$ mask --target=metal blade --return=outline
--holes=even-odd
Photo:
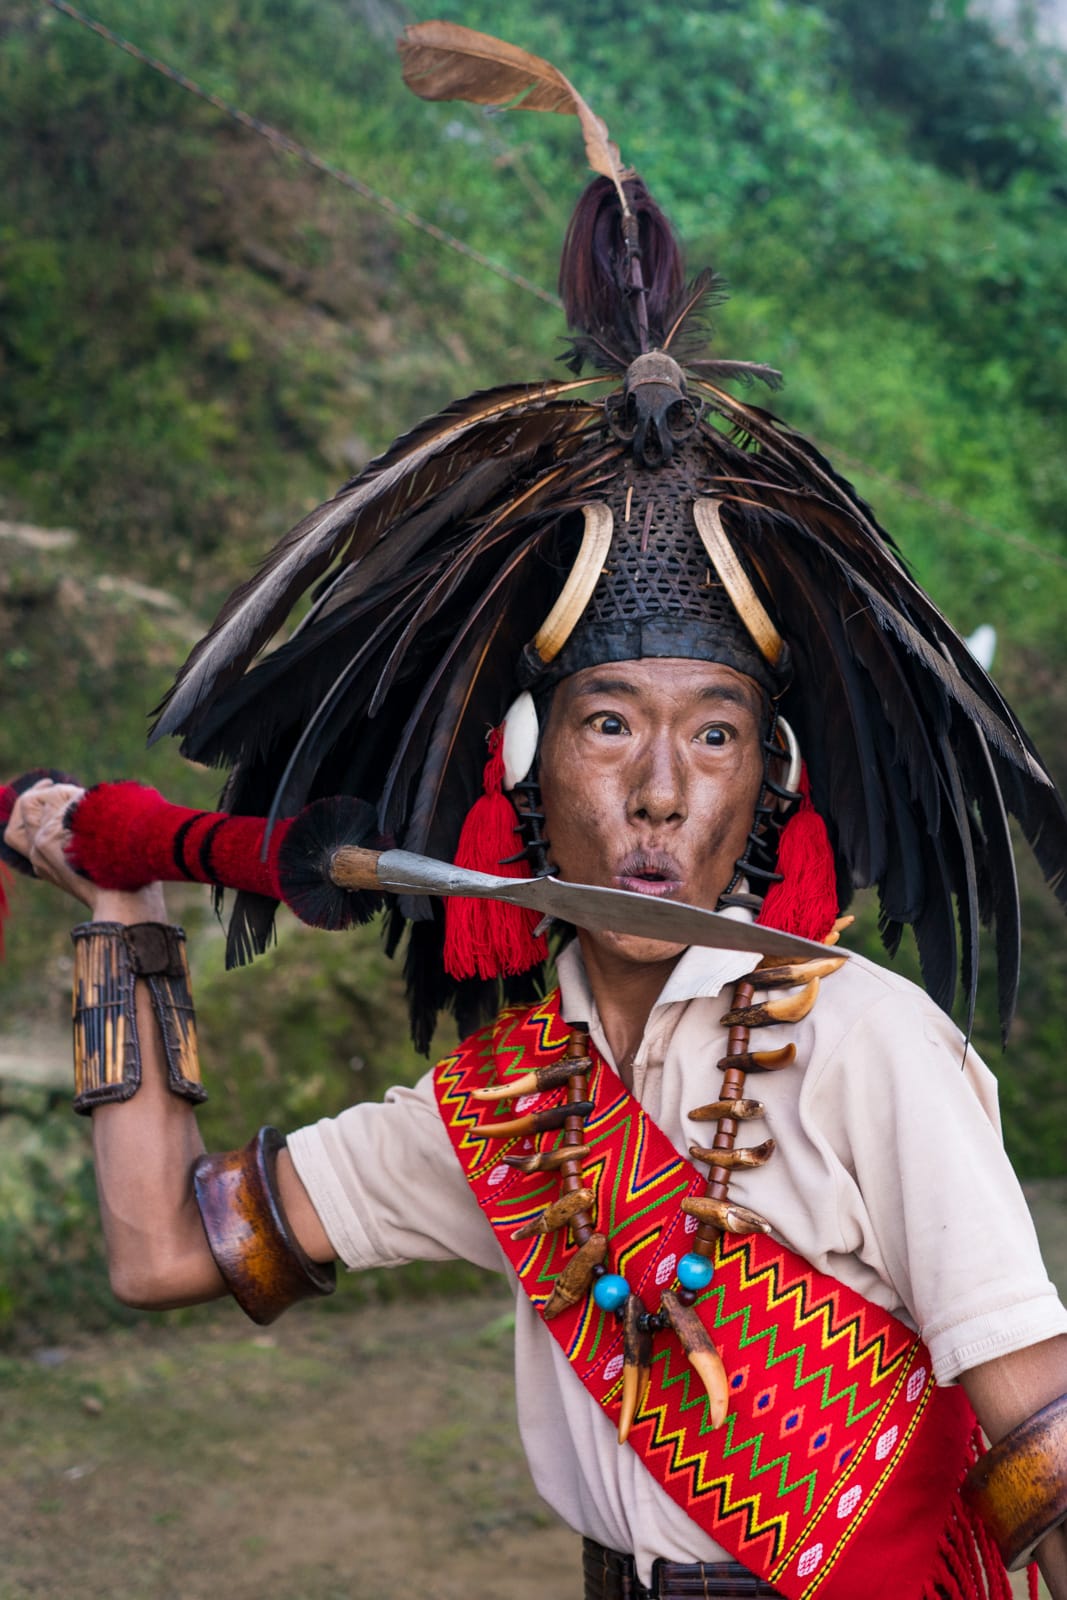
[[[615,931],[684,945],[697,945],[803,959],[827,954],[825,945],[680,902],[622,890],[567,882],[551,877],[521,881],[473,871],[400,850],[385,851],[377,859],[377,878],[381,887],[391,892],[415,892],[443,896],[496,899],[528,908],[587,929]],[[836,948],[834,954],[848,954]]]

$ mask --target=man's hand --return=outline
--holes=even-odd
[[[77,785],[44,779],[18,797],[3,836],[4,843],[27,859],[38,876],[84,904],[89,910],[93,920],[130,923],[167,920],[161,885],[154,884],[134,893],[99,888],[69,864],[65,851],[71,835],[63,823],[68,810],[86,791]]]
[[[91,906],[94,886],[70,867],[63,852],[64,843],[69,836],[62,823],[69,806],[81,797],[85,791],[74,784],[59,784],[44,778],[17,798],[3,838],[5,844],[29,860],[36,875]]]

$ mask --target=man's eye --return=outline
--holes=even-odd
[[[697,741],[709,747],[719,748],[728,744],[732,737],[731,730],[721,725],[713,724],[701,730],[697,737]]]
[[[613,713],[596,713],[589,720],[589,724],[595,731],[611,736],[623,735],[629,732],[626,722],[621,716]]]

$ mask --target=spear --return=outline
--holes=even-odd
[[[134,891],[152,881],[199,881],[282,899],[304,923],[335,930],[364,921],[378,908],[382,893],[494,899],[530,909],[543,916],[590,930],[611,930],[685,946],[698,945],[800,959],[826,955],[824,945],[671,899],[546,877],[524,880],[473,871],[404,850],[374,848],[369,841],[379,840],[374,810],[358,798],[338,797],[318,801],[268,830],[267,819],[196,810],[171,804],[155,790],[134,782],[96,785],[73,804],[67,822],[71,837],[67,849],[72,864],[100,887]],[[70,782],[62,774],[36,771],[0,788],[0,834],[19,794],[44,776]],[[32,872],[28,859],[0,843],[0,860],[22,872]]]

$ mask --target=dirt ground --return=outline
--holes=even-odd
[[[565,1600],[578,1594],[578,1541],[537,1500],[520,1453],[514,1421],[510,1313],[506,1300],[489,1296],[366,1307],[299,1306],[268,1331],[256,1331],[230,1303],[186,1313],[180,1326],[150,1324],[0,1363],[0,1600],[371,1600],[401,1592],[427,1600]],[[1067,1181],[1028,1187],[1053,1277],[1067,1293]]]
[[[141,1327],[0,1366],[0,1597],[4,1600],[261,1600],[361,1600],[402,1591],[432,1600],[532,1600],[575,1592],[577,1540],[537,1501],[518,1448],[513,1417],[510,1317],[506,1301],[480,1298],[329,1312],[319,1307],[294,1309],[270,1331],[257,1331],[230,1305],[207,1308],[183,1327]]]

